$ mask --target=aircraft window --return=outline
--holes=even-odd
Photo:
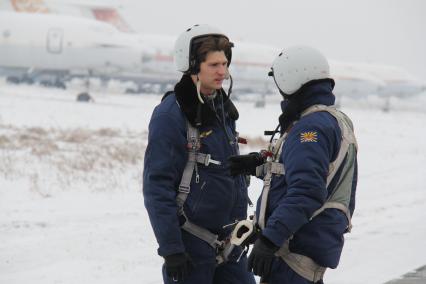
[[[3,33],[3,37],[6,38],[10,37],[11,34],[9,30],[4,30]]]

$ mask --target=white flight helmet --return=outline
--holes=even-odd
[[[297,92],[305,84],[313,80],[326,79],[330,79],[329,65],[327,60],[323,54],[316,49],[306,46],[294,46],[283,50],[274,61],[272,65],[270,75],[274,76],[275,83],[281,92],[287,95],[291,95]]]
[[[219,29],[204,24],[202,25],[195,25],[184,32],[178,37],[175,43],[174,52],[174,60],[176,67],[178,71],[185,72],[189,71],[190,67],[191,51],[191,47],[194,39],[205,36],[212,35],[222,36],[228,38],[227,36],[222,33]]]

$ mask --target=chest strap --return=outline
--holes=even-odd
[[[218,265],[226,261],[234,246],[228,242],[220,241],[218,235],[214,234],[208,230],[189,221],[184,212],[184,204],[190,192],[190,186],[193,174],[195,170],[195,182],[199,183],[198,163],[208,166],[211,163],[218,165],[222,162],[211,159],[211,154],[198,153],[201,146],[199,130],[187,122],[188,159],[184,169],[180,184],[179,185],[176,201],[178,206],[178,214],[184,218],[184,222],[181,226],[182,229],[208,243],[216,252],[216,261]]]
[[[256,168],[256,173],[264,174],[264,183],[262,192],[262,196],[259,214],[258,223],[259,227],[263,230],[265,227],[265,217],[267,202],[273,174],[281,175],[285,175],[285,169],[283,164],[278,162],[282,147],[282,145],[286,139],[287,133],[283,133],[285,134],[277,140],[275,144],[269,146],[268,150],[273,153],[273,161],[268,161],[264,164]]]
[[[190,192],[190,186],[194,170],[195,172],[195,182],[198,183],[199,182],[198,163],[208,166],[210,163],[218,165],[221,165],[222,162],[211,159],[211,155],[207,154],[199,153],[200,145],[201,145],[200,138],[199,130],[191,125],[188,121],[187,123],[188,159],[183,172],[176,199],[178,206],[179,210],[183,213],[183,206]]]

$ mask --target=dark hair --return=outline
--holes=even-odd
[[[228,67],[230,63],[232,56],[232,52],[231,48],[233,47],[233,43],[229,41],[229,39],[223,36],[209,35],[210,36],[205,36],[193,39],[191,47],[191,53],[189,73],[193,74],[197,74],[199,72],[200,64],[205,61],[208,53],[216,51],[224,51],[226,57],[228,61]]]

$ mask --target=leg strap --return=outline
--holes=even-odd
[[[196,225],[188,220],[186,220],[184,224],[180,227],[183,229],[188,232],[205,241],[211,246],[215,249],[216,249],[222,245],[222,242],[218,240],[218,235],[212,233],[206,229],[203,228],[197,225]]]
[[[184,230],[193,235],[206,242],[215,250],[216,254],[216,261],[217,265],[221,264],[228,261],[228,258],[232,251],[236,246],[229,241],[218,241],[218,235],[214,234],[207,230],[193,223],[186,219],[185,223],[180,227]]]

